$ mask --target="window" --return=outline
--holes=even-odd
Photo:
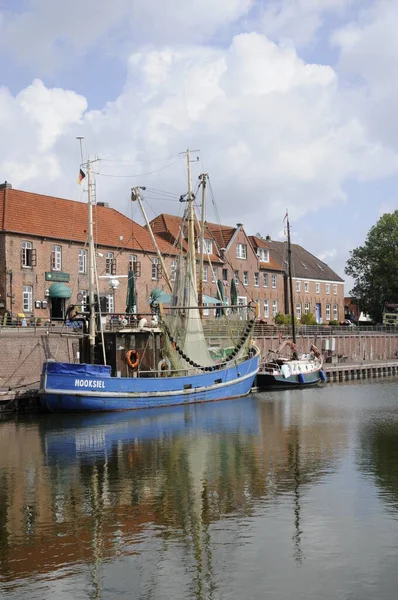
[[[172,260],[171,263],[170,279],[171,281],[175,281],[176,275],[177,266],[177,262],[176,260]]]
[[[33,290],[32,286],[23,286],[23,311],[26,312],[32,312],[33,308]]]
[[[79,273],[87,273],[87,251],[83,249],[79,249],[78,262],[78,269]]]
[[[275,317],[277,315],[278,311],[277,301],[275,299],[272,304],[273,317]]]
[[[316,283],[316,294],[320,294],[320,283]]]
[[[236,245],[236,258],[245,259],[247,259],[247,246],[248,245],[239,243],[237,244]]]
[[[247,286],[249,282],[248,273],[246,270],[243,274],[243,283],[246,287]]]
[[[61,255],[61,246],[55,245],[52,248],[51,263],[51,267],[53,271],[61,271],[62,264]]]
[[[330,284],[325,284],[325,290],[327,295],[330,294]]]
[[[78,304],[80,308],[81,312],[86,312],[88,309],[88,291],[86,290],[80,290],[78,293]]]
[[[330,304],[326,304],[326,312],[325,310],[326,317],[326,321],[330,321],[331,319],[331,306]]]
[[[277,277],[274,273],[272,276],[272,288],[276,289],[274,288],[278,287],[276,285]]]
[[[134,255],[130,255],[129,262],[129,270],[133,270],[135,273],[135,266],[137,262],[137,255],[133,254]]]
[[[152,261],[152,276],[151,274],[152,280],[158,280],[159,276],[159,259],[157,258],[153,258]]]
[[[335,304],[333,306],[333,319],[336,321],[338,321],[338,306],[339,305]]]
[[[107,305],[106,308],[108,313],[113,313],[114,311],[114,295],[112,294],[108,294],[106,297],[107,301]]]
[[[266,288],[268,287],[268,275],[269,274],[265,273],[263,275],[263,287]]]
[[[260,273],[256,272],[254,274],[254,285],[255,287],[259,287],[259,274]]]
[[[333,294],[336,295],[337,295],[337,284],[333,284]]]
[[[205,265],[203,267],[203,282],[207,282],[208,280],[208,267],[209,266]]]
[[[216,283],[218,278],[218,267],[214,267],[213,269],[212,276],[212,283]]]
[[[22,241],[21,246],[21,266],[24,267],[28,267],[30,268],[36,265],[34,265],[35,254],[34,256],[33,246],[32,242],[26,241]]]
[[[298,320],[301,319],[302,312],[302,308],[301,303],[297,303],[299,304],[296,304],[296,317]]]
[[[269,302],[268,300],[264,300],[264,318],[268,318],[269,316]]]
[[[210,306],[206,303],[203,303],[203,316],[209,316],[209,310],[208,306]]]
[[[114,256],[113,252],[107,252],[106,255],[106,270],[105,268],[106,274],[114,274]]]
[[[234,277],[236,285],[239,285],[239,271],[234,271]]]
[[[269,262],[269,250],[264,248],[258,248],[257,251],[257,255],[258,259],[262,262]]]
[[[224,281],[228,281],[228,269],[224,268],[222,270],[222,280]]]
[[[309,282],[305,282],[304,285],[304,289],[305,293],[309,293]]]
[[[296,292],[300,292],[301,290],[301,283],[300,281],[296,281]]]
[[[309,314],[310,310],[310,305],[309,303],[305,303],[304,308],[304,314]]]

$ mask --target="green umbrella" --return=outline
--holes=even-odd
[[[219,301],[222,306],[224,306],[225,302],[225,298],[224,291],[223,281],[219,279],[217,282],[218,294]],[[224,313],[223,309],[217,309],[216,312],[216,317],[220,316]]]
[[[236,306],[237,304],[237,299],[238,297],[236,283],[234,278],[232,278],[231,281],[230,297],[230,301],[232,306]],[[234,312],[238,311],[237,310],[235,307],[231,310]]]
[[[135,280],[134,271],[129,269],[127,285],[126,309],[126,314],[131,314],[135,313],[137,301],[136,299]]]

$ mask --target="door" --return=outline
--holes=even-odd
[[[320,303],[316,303],[315,308],[315,315],[317,323],[319,324],[322,322],[321,309],[321,305]]]
[[[66,299],[62,298],[53,297],[52,299],[51,297],[51,312],[50,310],[51,319],[57,319],[61,320],[65,318],[65,300]]]

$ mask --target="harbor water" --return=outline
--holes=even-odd
[[[42,415],[21,417],[0,421],[0,597],[12,600],[121,599],[249,599],[364,600],[396,600],[398,584],[398,380],[380,380],[323,386],[314,389],[267,392],[232,401],[138,412],[88,415]]]

